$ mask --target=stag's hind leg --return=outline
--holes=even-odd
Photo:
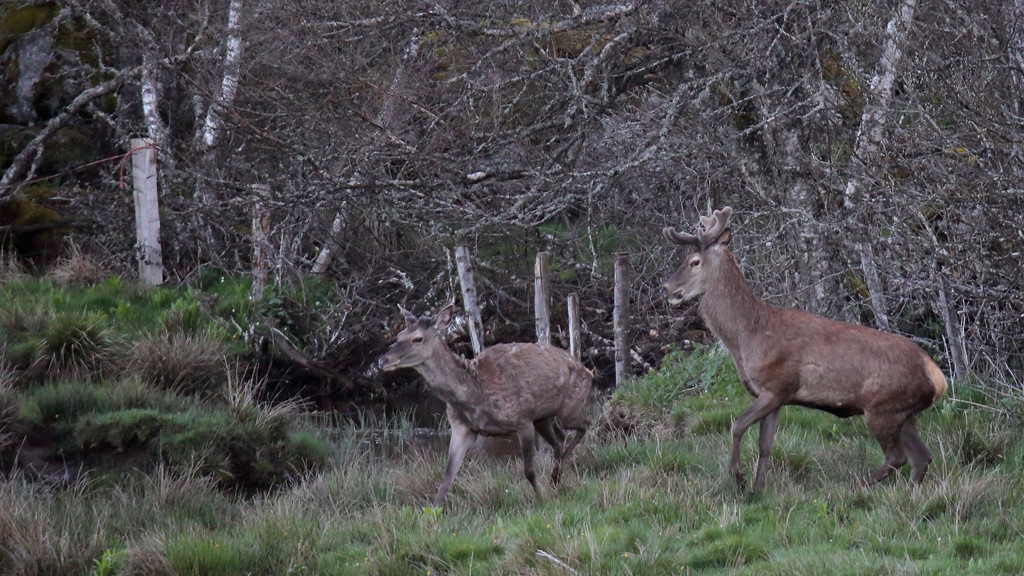
[[[915,484],[919,484],[922,480],[932,460],[932,456],[929,450],[920,437],[916,429],[916,418],[911,418],[906,421],[901,430],[900,438],[904,449],[909,457],[913,469],[911,479]]]
[[[908,461],[901,440],[901,431],[907,421],[906,415],[880,414],[876,412],[869,412],[864,414],[866,423],[882,450],[884,458],[883,464],[869,475],[865,481],[866,485],[872,485],[887,477],[891,472],[900,468]]]

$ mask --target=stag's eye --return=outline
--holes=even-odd
[[[419,343],[423,342],[423,337],[421,336],[417,336],[412,339],[413,344],[414,343]]]
[[[693,268],[694,268],[700,265],[700,260],[694,260],[690,262],[690,267]]]

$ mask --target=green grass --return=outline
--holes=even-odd
[[[0,305],[0,331],[14,342],[34,342],[52,320],[81,308],[122,347],[110,348],[119,375],[48,376],[16,363],[10,340],[3,351],[18,369],[4,376],[5,431],[22,430],[33,449],[52,448],[52,457],[82,462],[82,474],[62,484],[39,482],[22,470],[0,479],[0,573],[160,575],[626,574],[1016,574],[1024,571],[1024,430],[971,385],[954,386],[949,397],[922,415],[918,429],[936,457],[922,486],[910,485],[908,469],[867,490],[858,481],[881,462],[880,451],[860,418],[841,420],[823,412],[784,407],[763,493],[739,493],[728,473],[731,421],[750,404],[726,354],[713,348],[669,355],[660,371],[622,386],[600,408],[603,416],[571,459],[557,492],[545,484],[553,462],[545,448],[537,462],[544,498],[534,499],[517,459],[471,451],[442,509],[430,507],[444,464],[443,442],[416,442],[407,418],[352,424],[337,419],[306,426],[299,404],[261,404],[258,382],[229,372],[200,394],[162,383],[130,361],[131,345],[150,337],[231,339],[216,319],[198,311],[197,293],[162,288],[148,293],[112,280],[91,291],[38,281],[2,287],[9,300]],[[208,278],[219,296],[209,309],[244,314],[244,281]],[[750,474],[755,463],[756,429],[743,440],[743,468]],[[286,312],[296,299],[286,295],[267,308]],[[6,460],[19,456],[17,442],[0,450]]]
[[[922,487],[913,487],[905,470],[874,488],[861,488],[857,481],[882,459],[864,424],[798,408],[784,408],[764,493],[739,494],[726,470],[730,438],[719,426],[658,427],[641,432],[594,435],[580,447],[556,492],[544,486],[545,498],[536,501],[522,476],[519,461],[471,452],[442,511],[428,508],[445,459],[438,449],[409,447],[403,454],[383,455],[364,442],[364,430],[323,430],[333,438],[330,467],[284,490],[246,499],[216,492],[180,471],[157,481],[138,477],[126,485],[98,486],[75,493],[31,489],[19,509],[48,520],[58,535],[81,534],[84,528],[52,523],[53,510],[79,510],[72,517],[96,516],[90,527],[101,535],[87,562],[62,566],[87,566],[109,549],[126,551],[115,565],[124,574],[142,558],[157,558],[170,574],[684,574],[1015,574],[1024,569],[1024,552],[1018,544],[1024,531],[1023,434],[1012,422],[998,420],[986,409],[955,402],[926,412],[919,425],[936,458]],[[716,377],[684,395],[688,423],[707,422],[707,414],[739,413],[748,402],[724,368]],[[744,468],[752,468],[756,440],[748,438],[744,445]],[[539,460],[541,474],[551,469],[547,452]],[[654,386],[665,384],[662,377],[649,379]],[[124,514],[131,507],[149,514]],[[223,510],[211,517],[206,508]]]

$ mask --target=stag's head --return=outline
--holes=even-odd
[[[414,368],[424,363],[440,349],[447,349],[439,333],[452,322],[454,311],[454,306],[449,304],[437,312],[433,318],[426,316],[418,317],[400,306],[406,326],[404,330],[397,335],[395,344],[379,359],[380,366],[385,372],[402,368]]]
[[[694,247],[695,251],[688,256],[684,263],[663,285],[670,305],[677,305],[687,300],[699,297],[705,292],[707,279],[710,274],[709,270],[714,268],[731,239],[731,230],[728,226],[728,221],[732,213],[731,207],[726,206],[720,210],[716,210],[711,216],[699,218],[704,230],[695,235],[681,233],[670,227],[664,228],[663,234],[670,242]]]

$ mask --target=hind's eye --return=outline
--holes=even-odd
[[[423,337],[421,336],[417,336],[412,339],[412,341],[415,343],[420,343],[423,341]]]

